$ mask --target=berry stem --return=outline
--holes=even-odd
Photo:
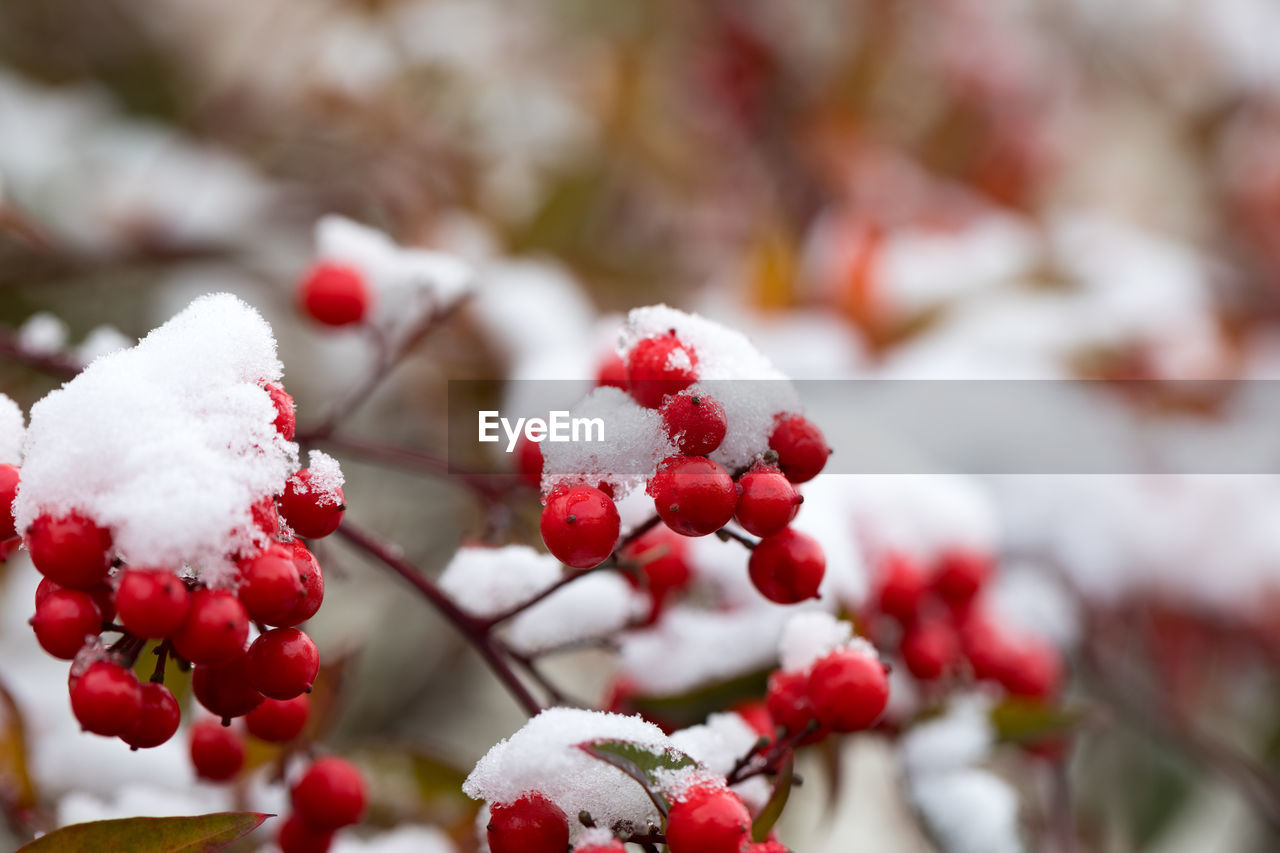
[[[515,699],[529,715],[537,715],[543,707],[518,677],[511,665],[510,652],[504,645],[491,636],[491,625],[464,612],[429,578],[418,571],[417,567],[400,557],[392,547],[350,521],[344,520],[337,533],[359,549],[381,562],[405,580],[468,640]]]
[[[156,665],[149,680],[153,683],[164,684],[164,674],[170,649],[170,641],[166,639],[156,648],[154,652],[157,657]]]
[[[726,527],[716,531],[715,535],[724,542],[735,541],[739,543],[748,550],[752,550],[757,546],[758,542],[745,535],[729,529]]]

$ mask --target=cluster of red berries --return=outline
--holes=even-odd
[[[315,615],[323,599],[323,576],[317,561],[300,539],[288,538],[279,521],[282,517],[297,535],[313,538],[335,530],[343,511],[341,500],[307,489],[308,471],[295,476],[279,499],[266,497],[252,508],[255,521],[272,541],[268,547],[237,558],[237,589],[212,588],[179,574],[179,567],[125,566],[114,554],[112,532],[81,512],[39,515],[22,534],[33,563],[44,577],[37,589],[32,627],[41,646],[55,657],[75,661],[68,683],[72,710],[85,731],[120,738],[135,748],[154,747],[170,739],[179,725],[178,703],[163,683],[166,660],[171,657],[192,674],[193,696],[227,725],[231,718],[254,714],[250,730],[269,740],[292,740],[305,724],[308,692],[320,666],[317,650],[309,635],[295,627]],[[277,407],[276,428],[287,441],[296,429],[292,399],[279,384],[263,384]],[[131,667],[148,641],[159,641],[154,652],[160,657],[150,682],[140,684]],[[119,635],[104,654],[92,650],[104,635]],[[226,751],[201,773],[216,779]],[[261,634],[249,644],[250,622],[258,624]],[[20,470],[5,472],[19,480]]]
[[[371,303],[371,291],[363,274],[351,266],[329,261],[323,261],[316,264],[307,271],[300,282],[297,295],[300,307],[305,314],[318,322],[329,326],[338,327],[362,323],[367,316]]]
[[[1062,680],[1062,661],[1057,651],[1037,638],[1017,636],[998,625],[978,604],[979,595],[994,572],[991,557],[971,549],[954,549],[943,552],[930,573],[911,558],[899,553],[889,553],[879,562],[879,576],[868,619],[879,641],[891,646],[896,639],[897,650],[908,672],[920,682],[935,684],[966,676],[1000,685],[1008,694],[1033,701],[1049,701],[1059,692]]]
[[[748,568],[753,582],[762,595],[778,603],[793,604],[816,596],[825,571],[825,555],[815,539],[790,527],[803,499],[795,486],[814,478],[824,467],[830,451],[818,427],[799,414],[778,413],[768,443],[770,449],[745,470],[732,473],[708,457],[724,440],[728,427],[724,407],[711,396],[691,387],[698,379],[698,354],[672,332],[640,340],[630,351],[619,376],[614,368],[602,373],[602,380],[626,389],[639,404],[659,410],[668,440],[679,452],[661,462],[645,487],[657,515],[669,530],[686,538],[714,534],[732,521],[761,539],[753,544]],[[543,540],[552,554],[570,567],[588,570],[611,556],[620,537],[620,518],[609,486],[558,486],[546,495],[540,525]],[[521,449],[521,472],[531,481],[541,483],[542,458],[536,444],[526,443]],[[652,588],[656,601],[688,579],[670,564],[656,567],[654,572],[671,571]]]
[[[777,840],[755,843],[750,841],[751,815],[740,797],[722,784],[704,783],[690,787],[674,800],[668,814],[665,832],[666,845],[670,853],[789,853]],[[563,809],[540,792],[530,791],[512,803],[492,803],[487,828],[487,841],[491,853],[566,853],[570,834],[568,819]],[[602,844],[594,843],[577,847],[574,853],[625,853],[623,841],[615,839]]]
[[[834,733],[849,733],[868,729],[876,723],[886,708],[889,696],[888,670],[869,644],[860,641],[835,649],[813,663],[804,671],[777,670],[769,678],[765,704],[772,727],[799,745],[815,743]]]

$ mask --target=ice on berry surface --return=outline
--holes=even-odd
[[[474,287],[474,272],[468,264],[450,254],[422,249],[402,247],[381,231],[338,215],[327,215],[317,222],[315,228],[316,253],[320,260],[348,265],[362,274],[373,293],[373,310],[380,325],[396,328],[406,325],[423,312],[440,310],[453,304]]]
[[[66,346],[69,335],[69,330],[65,322],[52,313],[43,311],[32,315],[18,328],[18,346],[26,352],[35,355],[50,355],[58,352]]]
[[[14,510],[20,530],[41,514],[80,511],[111,531],[117,553],[136,565],[211,567],[227,564],[227,555],[262,536],[251,522],[250,506],[263,497],[281,493],[287,478],[297,467],[297,446],[280,438],[274,427],[275,409],[260,382],[279,380],[282,371],[270,327],[257,312],[232,295],[218,294],[203,297],[129,349],[105,356],[33,406],[24,448],[23,483]]]
[[[568,708],[549,708],[531,719],[517,732],[492,747],[471,772],[462,788],[471,798],[510,804],[528,792],[540,792],[572,817],[586,809],[599,826],[629,825],[644,832],[647,820],[659,825],[660,816],[640,785],[619,770],[577,748],[578,744],[599,739],[621,739],[659,751],[672,747],[662,729],[637,717]]]
[[[663,430],[661,415],[655,410],[642,407],[622,390],[607,386],[594,389],[570,410],[570,418],[599,418],[604,422],[605,441],[541,442],[544,461],[543,486],[544,493],[557,485],[596,485],[602,482],[612,485],[616,497],[621,497],[640,487],[653,475],[662,460],[677,453]]]
[[[302,494],[313,494],[319,496],[319,504],[327,506],[341,503],[338,493],[345,481],[340,465],[334,457],[317,450],[310,450],[308,456],[308,470],[309,476],[305,482],[296,477],[292,479]]]
[[[752,750],[760,735],[735,712],[710,714],[705,723],[672,732],[670,739],[675,747],[697,761],[712,773],[727,777],[738,761]],[[767,779],[755,777],[732,787],[752,811],[758,811],[768,801],[772,788]]]
[[[0,393],[0,464],[18,465],[21,463],[22,449],[26,431],[24,415],[17,403],[5,394]]]

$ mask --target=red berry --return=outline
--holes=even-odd
[[[792,734],[805,730],[816,718],[807,690],[808,679],[806,673],[777,670],[769,676],[766,698],[766,706],[774,725]],[[818,728],[801,740],[799,745],[808,745],[824,738],[828,732]]]
[[[135,749],[156,747],[168,741],[177,731],[180,721],[180,707],[172,694],[163,684],[148,682],[140,685],[141,693],[141,710],[136,724],[128,733],[121,736],[125,742]]]
[[[96,661],[71,682],[70,699],[73,712],[84,730],[106,736],[116,736],[126,733],[135,725],[142,706],[142,692],[136,677],[132,671],[110,661]]]
[[[882,714],[887,704],[889,693],[888,679],[885,667],[872,653],[857,649],[839,649],[819,660],[810,671],[807,690],[815,715],[821,724],[837,732],[851,732],[869,728]]]
[[[282,700],[291,699],[309,690],[319,670],[319,657],[315,644],[308,635],[296,628],[276,628],[261,635],[251,645],[248,654],[247,676],[250,683],[266,697]]]
[[[946,621],[928,620],[914,624],[904,632],[901,643],[900,652],[907,669],[915,678],[925,681],[936,680],[951,671],[960,656],[959,642],[953,629]]]
[[[254,527],[261,531],[269,537],[273,538],[278,535],[280,527],[279,513],[274,498],[266,497],[254,503],[250,508],[251,519]]]
[[[697,381],[697,357],[693,348],[681,342],[673,332],[649,338],[637,342],[626,357],[626,374],[631,395],[640,405],[650,408],[657,408],[667,394],[677,393]]]
[[[280,623],[282,627],[299,625],[314,616],[321,606],[324,598],[324,582],[322,570],[317,560],[301,540],[295,540],[291,543],[293,559],[304,588],[304,597],[295,607],[288,617]]]
[[[230,658],[242,652],[248,636],[249,620],[244,606],[234,594],[226,590],[198,589],[190,595],[187,615],[181,626],[171,636],[174,648],[180,656],[189,662],[197,664],[216,663]]]
[[[735,705],[731,710],[736,713],[759,735],[763,737],[772,738],[775,733],[775,725],[768,709],[766,702],[761,700],[752,700]]]
[[[250,684],[248,654],[239,654],[227,660],[214,664],[196,666],[193,671],[192,682],[193,693],[198,702],[212,713],[225,721],[248,714],[263,703],[263,696]]]
[[[597,386],[603,386],[614,387],[624,391],[628,390],[626,365],[616,352],[610,352],[601,363],[597,371]]]
[[[264,741],[282,743],[292,741],[300,735],[308,719],[310,699],[305,693],[289,700],[266,699],[245,717],[245,724],[250,734]]]
[[[707,455],[714,451],[724,439],[727,428],[725,411],[719,402],[705,394],[693,392],[684,392],[668,397],[662,405],[661,414],[666,432],[681,454],[690,456]]]
[[[344,495],[340,486],[331,490],[314,487],[311,469],[302,469],[286,483],[285,491],[279,499],[279,512],[292,529],[300,536],[307,539],[321,538],[334,532],[340,524],[345,510]]]
[[[1000,630],[982,613],[970,613],[960,625],[958,632],[963,653],[969,664],[975,678],[981,681],[998,680],[1012,654],[1011,644],[1004,632]]]
[[[576,486],[552,492],[543,509],[540,522],[541,535],[549,551],[565,565],[578,569],[593,568],[610,556],[617,541],[620,529],[620,520],[616,506],[611,498],[599,489],[587,486]]]
[[[876,608],[881,612],[905,624],[913,620],[927,585],[926,578],[916,563],[909,556],[891,551],[879,563],[878,586],[876,592]]]
[[[1035,638],[1021,638],[1012,645],[998,675],[998,680],[1008,693],[1014,696],[1041,701],[1050,700],[1059,692],[1062,680],[1062,664],[1059,652]]]
[[[748,564],[750,577],[757,590],[768,599],[780,604],[791,604],[818,597],[818,591],[825,573],[825,556],[819,544],[812,536],[788,528],[761,540],[752,551]]]
[[[302,310],[314,319],[323,324],[337,327],[362,322],[370,307],[371,295],[363,274],[348,266],[332,262],[320,262],[310,269],[301,283],[298,294]]]
[[[753,843],[743,848],[743,853],[791,853],[790,849],[781,843],[775,840],[764,841],[766,842]]]
[[[649,624],[655,622],[669,596],[686,588],[692,579],[692,570],[686,559],[687,540],[666,528],[658,528],[646,534],[628,545],[622,552],[622,558],[639,564],[646,588],[651,598]],[[634,583],[634,576],[629,574],[625,576]]]
[[[529,440],[525,435],[521,434],[515,449],[518,471],[521,478],[535,489],[540,489],[544,465],[544,460],[540,443]]]
[[[38,641],[42,648],[52,656],[66,660],[72,660],[85,644],[88,637],[98,634],[102,628],[102,617],[99,607],[88,593],[79,590],[57,589],[47,594],[38,604],[31,623]]]
[[[739,524],[750,533],[763,537],[778,533],[794,519],[803,500],[790,481],[776,468],[756,467],[742,475],[738,482],[739,495],[735,516]]]
[[[751,816],[739,796],[727,789],[709,788],[694,788],[672,804],[668,816],[665,836],[670,853],[740,853],[740,849],[749,839],[748,835],[751,825]]]
[[[713,533],[721,528],[732,518],[737,502],[736,487],[729,473],[717,463],[704,457],[676,456],[663,461],[647,485],[646,493],[654,499],[655,509],[666,525],[676,532],[686,536],[701,536]]]
[[[784,415],[779,417],[769,440],[769,445],[778,455],[778,464],[784,474],[794,483],[802,483],[813,479],[824,467],[831,452],[821,431],[811,421],[800,415]]]
[[[286,623],[306,596],[306,591],[292,547],[281,544],[275,544],[262,552],[240,562],[241,583],[236,593],[250,618],[268,625],[280,625]]]
[[[292,803],[299,817],[315,828],[333,830],[358,822],[364,810],[366,797],[364,779],[359,770],[349,762],[335,757],[326,757],[315,761],[292,788]]]
[[[296,814],[288,817],[281,826],[276,842],[282,853],[327,853],[332,843],[333,831],[314,828]]]
[[[290,442],[294,437],[296,430],[296,409],[294,399],[286,391],[281,383],[271,382],[263,385],[276,409],[276,417],[272,423],[283,439]]]
[[[192,762],[198,776],[211,781],[226,781],[238,774],[244,764],[245,748],[242,738],[235,731],[216,722],[205,720],[192,725],[190,751]]]
[[[20,479],[20,467],[5,464],[0,466],[0,541],[14,538],[17,534],[15,523],[12,513],[12,505],[17,493]]]
[[[615,839],[605,844],[592,844],[585,846],[575,848],[574,853],[626,853],[626,849],[622,842]]]
[[[992,567],[990,557],[981,552],[968,549],[952,549],[945,552],[940,556],[933,580],[933,585],[940,595],[950,603],[957,606],[963,606],[973,601],[976,596],[992,573]]]
[[[190,597],[186,584],[173,572],[161,570],[130,569],[121,574],[116,590],[115,600],[121,624],[134,636],[148,638],[162,638],[170,636],[182,625],[188,610]]]
[[[111,533],[79,513],[74,512],[58,517],[40,515],[26,531],[26,543],[33,563],[42,574],[64,587],[83,589],[94,586],[103,580],[111,564]]]
[[[511,804],[492,803],[486,832],[491,853],[564,853],[569,843],[569,831],[565,812],[556,804],[538,792],[529,792]]]

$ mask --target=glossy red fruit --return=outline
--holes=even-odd
[[[306,596],[306,591],[296,559],[294,549],[289,545],[275,544],[258,554],[240,562],[241,582],[236,594],[251,619],[269,625],[285,624]]]
[[[904,624],[909,623],[914,619],[928,584],[925,576],[916,562],[908,555],[891,551],[880,560],[875,598],[876,609]]]
[[[280,532],[280,517],[274,498],[266,497],[250,506],[250,512],[253,526],[270,538],[275,538]]]
[[[310,698],[306,693],[289,700],[266,699],[245,717],[245,724],[250,734],[264,741],[282,743],[294,740],[302,733],[309,715]]]
[[[778,670],[770,674],[766,696],[766,706],[774,725],[792,734],[805,730],[816,718],[808,693],[808,678],[806,673]],[[802,745],[818,742],[826,736],[827,732],[818,727],[798,743]]]
[[[177,731],[180,721],[180,708],[172,693],[162,684],[150,682],[140,684],[141,696],[141,709],[135,725],[125,734],[121,735],[122,740],[135,749],[156,747],[168,741]]]
[[[959,641],[951,625],[941,620],[928,620],[913,624],[904,632],[901,643],[900,652],[907,669],[915,678],[925,681],[936,680],[951,672],[961,657]]]
[[[822,725],[836,732],[846,733],[866,729],[875,723],[887,706],[889,691],[888,677],[884,666],[873,653],[855,648],[837,649],[821,659],[810,670],[807,691],[816,717]]]
[[[108,584],[104,582],[84,590],[94,601],[98,607],[104,622],[112,621],[115,617],[114,591]],[[34,598],[36,607],[51,593],[65,588],[46,578],[42,578],[37,587]]]
[[[281,627],[296,626],[310,619],[321,607],[324,597],[324,581],[322,569],[314,556],[301,540],[294,540],[291,544],[293,559],[304,588],[304,597],[284,621],[280,623]]]
[[[183,623],[187,614],[190,596],[186,584],[173,572],[165,570],[129,569],[121,573],[116,590],[115,600],[120,623],[134,636],[146,638],[163,638],[172,635]]]
[[[643,581],[643,588],[648,591],[651,601],[649,624],[654,624],[669,597],[686,589],[692,580],[692,570],[686,559],[687,539],[664,527],[655,529],[629,544],[622,552],[623,559],[638,564]],[[637,583],[634,575],[629,573],[624,576],[633,584]]]
[[[345,500],[341,487],[330,489],[317,486],[311,469],[302,469],[286,483],[286,487],[278,502],[280,514],[298,536],[308,539],[322,538],[334,532],[340,524],[345,510]]]
[[[13,465],[5,464],[0,466],[0,541],[8,540],[17,536],[14,519],[12,513],[12,505],[17,493],[20,479],[20,468]]]
[[[614,387],[624,391],[628,390],[626,365],[616,352],[610,352],[605,356],[598,369],[596,378],[598,386]]]
[[[620,529],[620,520],[616,506],[611,498],[599,489],[587,486],[576,486],[553,491],[543,509],[540,522],[541,535],[549,551],[565,565],[578,569],[592,568],[608,558],[617,542]]]
[[[818,542],[812,537],[791,528],[787,528],[777,534],[762,539],[752,551],[748,564],[750,578],[759,592],[770,600],[780,604],[792,604],[818,597],[818,591],[825,573],[825,556]]]
[[[225,590],[199,589],[190,594],[188,611],[184,622],[171,636],[174,648],[183,659],[195,664],[213,664],[240,654],[247,640],[249,625],[248,615],[242,603],[233,593]]]
[[[681,342],[673,332],[644,339],[634,345],[625,360],[629,392],[640,405],[650,408],[658,408],[665,396],[682,391],[697,380],[697,369],[698,359],[693,348]]]
[[[573,853],[626,853],[626,849],[622,842],[615,839],[605,844],[590,844],[585,846],[577,847]]]
[[[775,840],[766,841],[752,844],[743,848],[743,853],[791,853],[790,849],[781,843]]]
[[[823,469],[831,452],[822,433],[817,426],[803,416],[792,414],[779,417],[769,439],[769,446],[778,454],[778,466],[792,483],[802,483],[811,480]]]
[[[648,483],[646,493],[654,499],[655,510],[668,527],[681,535],[690,536],[708,535],[720,529],[732,518],[737,502],[736,487],[729,473],[717,463],[704,457],[678,456],[664,460]]]
[[[687,792],[672,804],[668,816],[665,834],[670,853],[740,853],[740,848],[748,841],[752,818],[739,796],[725,788],[696,788]]]
[[[137,679],[132,671],[110,661],[98,661],[91,664],[77,677],[73,678],[70,688],[70,699],[73,712],[84,730],[104,736],[118,736],[128,732],[136,723],[142,704],[142,692]]]
[[[796,517],[803,499],[791,482],[776,468],[756,467],[743,474],[738,481],[739,497],[734,517],[744,529],[757,536],[766,537],[780,532]]]
[[[44,576],[64,587],[85,589],[102,582],[110,568],[112,539],[109,531],[99,526],[82,514],[74,512],[60,517],[45,515],[38,516],[25,533],[26,544],[33,563]]]
[[[296,814],[288,817],[281,826],[277,839],[281,853],[327,853],[332,843],[334,831],[315,828]]]
[[[319,671],[319,658],[317,648],[309,636],[297,628],[277,628],[262,634],[250,645],[246,672],[249,683],[264,696],[280,700],[288,700],[309,691]]]
[[[1011,645],[998,677],[1000,684],[1013,696],[1040,701],[1050,700],[1060,691],[1063,677],[1061,656],[1054,648],[1036,638],[1020,638]]]
[[[296,432],[296,408],[294,400],[286,391],[281,383],[271,382],[263,386],[267,392],[276,410],[276,415],[273,424],[280,436],[287,441],[293,440]]]
[[[219,663],[196,666],[193,671],[192,682],[193,695],[202,706],[225,721],[248,714],[263,703],[263,696],[250,684],[248,654],[240,654]]]
[[[510,804],[492,803],[487,828],[488,843],[491,853],[563,853],[568,846],[569,832],[566,814],[559,806],[538,792],[531,792]]]
[[[358,822],[365,808],[366,797],[365,782],[359,770],[351,763],[336,757],[320,758],[312,764],[293,787],[291,794],[292,804],[299,817],[315,828],[334,830]]]
[[[301,308],[308,315],[322,324],[337,327],[363,322],[368,313],[371,302],[370,289],[363,275],[354,268],[334,262],[320,262],[309,270],[300,284],[298,295]]]
[[[974,549],[950,549],[941,554],[933,579],[933,586],[941,596],[954,606],[963,606],[973,601],[991,575],[993,570],[990,556]]]
[[[192,725],[191,734],[190,754],[196,774],[203,779],[220,782],[229,780],[238,774],[244,765],[245,747],[242,737],[233,730],[216,722],[205,720]]]
[[[540,442],[530,441],[523,433],[518,440],[515,450],[518,472],[522,480],[535,489],[540,489],[544,465],[544,461]]]
[[[681,454],[691,456],[706,455],[712,453],[722,442],[727,432],[727,419],[722,404],[706,394],[691,391],[668,396],[662,405],[660,410],[666,432]]]
[[[79,590],[57,589],[46,594],[37,606],[35,613],[30,622],[41,647],[52,656],[66,660],[72,660],[90,637],[99,634],[102,628],[102,617],[99,607],[88,593]]]

